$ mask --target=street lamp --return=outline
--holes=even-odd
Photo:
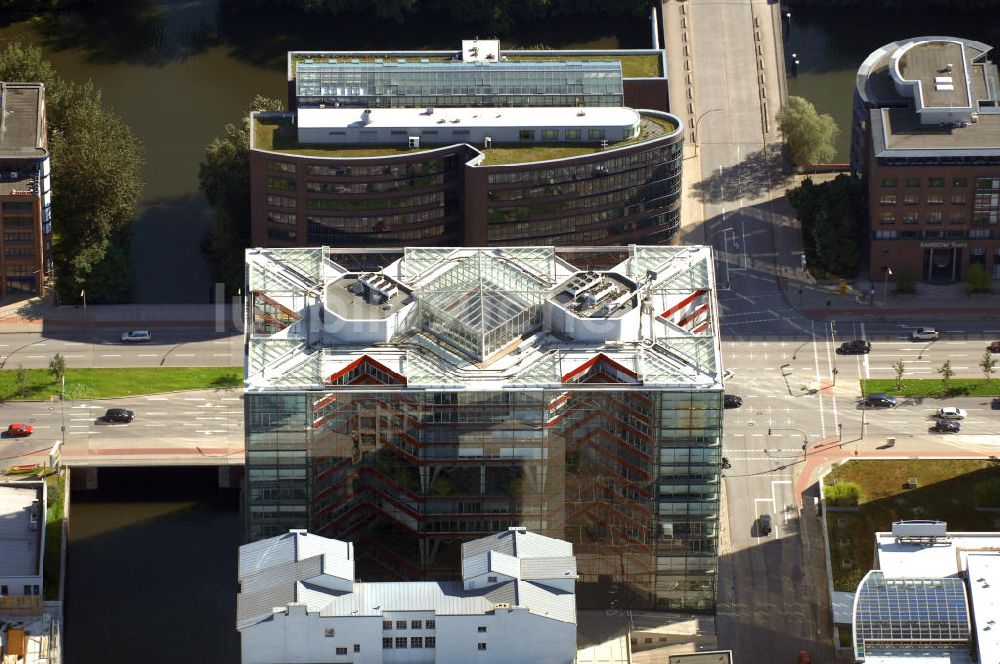
[[[837,358],[836,348],[835,329],[835,321],[831,319],[830,324],[831,334],[831,338],[835,351],[833,357],[833,367],[832,369],[833,381],[832,385],[835,386],[837,377],[838,371],[836,364]]]
[[[803,436],[803,441],[802,448],[804,452],[807,448],[808,444],[808,436],[803,430],[796,428],[788,427],[783,428],[768,428],[768,436],[771,436],[773,431],[784,431],[791,430],[797,432]]]
[[[694,139],[695,153],[697,156],[699,142],[700,142],[698,130],[698,126],[702,118],[713,112],[724,110],[720,107],[716,107],[702,112],[696,119],[694,126]]]
[[[730,289],[731,280],[730,275],[730,266],[728,258],[728,246],[726,233],[732,232],[734,240],[734,248],[739,250],[739,245],[736,237],[734,228],[728,226],[727,228],[719,229],[711,233],[712,236],[719,233],[723,233],[724,245],[723,252],[726,257],[725,259],[726,277],[726,290]]]
[[[887,266],[883,266],[882,270],[884,274],[884,298],[887,305],[888,299],[888,280],[893,274],[891,267]]]
[[[86,297],[85,290],[81,290],[80,296],[83,298],[83,307],[84,313],[86,310]]]

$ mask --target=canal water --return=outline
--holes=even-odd
[[[174,664],[181,662],[239,663],[239,644],[235,624],[238,549],[241,535],[237,489],[217,489],[218,470],[210,468],[101,469],[98,490],[71,492],[71,519],[67,566],[64,640],[66,664],[137,664]]]
[[[941,9],[917,12],[804,6],[792,4],[787,7],[792,14],[791,23],[785,22],[785,49],[789,64],[793,53],[797,54],[800,64],[798,76],[789,70],[788,93],[811,100],[819,111],[833,116],[841,130],[837,143],[837,162],[846,163],[849,159],[851,115],[857,68],[872,51],[888,43],[910,37],[929,35],[959,36],[976,40],[995,46],[1000,46],[1000,24],[994,11],[977,11],[963,12]]]
[[[333,18],[317,14],[305,18],[274,8],[264,10],[242,0],[131,0],[127,2],[88,3],[81,12],[61,12],[57,16],[0,25],[0,44],[18,40],[39,45],[62,77],[79,81],[93,80],[107,100],[130,125],[145,145],[147,161],[142,173],[146,184],[133,239],[134,299],[139,302],[207,302],[211,278],[201,252],[201,242],[212,221],[211,212],[198,189],[198,167],[205,147],[229,123],[239,122],[255,94],[285,99],[285,55],[288,49],[395,49],[458,48],[461,39],[491,31],[460,25],[439,16],[399,25],[378,20],[371,14]],[[602,22],[592,19],[561,19],[558,35],[539,22],[521,28],[507,46],[544,44],[553,48],[650,47],[651,33],[647,20]]]

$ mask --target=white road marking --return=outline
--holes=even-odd
[[[141,353],[136,355],[139,357],[159,357],[159,355],[157,354],[143,354]]]
[[[146,400],[153,401],[167,401],[169,397],[155,396],[149,396],[151,397],[146,397]]]
[[[99,356],[104,357],[121,357],[121,354],[102,354]]]
[[[195,356],[195,353],[175,353],[174,356],[177,357],[191,357]]]

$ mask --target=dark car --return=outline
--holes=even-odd
[[[128,423],[133,421],[134,417],[134,412],[130,410],[119,408],[113,408],[107,410],[103,418],[107,422],[119,422]]]
[[[1000,341],[992,341],[987,348],[989,352],[994,353],[1000,353]]]
[[[960,423],[957,421],[944,419],[940,419],[931,427],[931,431],[943,433],[955,433],[960,431]]]
[[[865,407],[872,408],[894,408],[897,404],[896,398],[883,393],[871,393],[865,397],[862,403]]]
[[[1000,397],[996,397],[992,399],[991,404],[991,408],[994,410],[1000,410]]]
[[[738,408],[743,404],[741,397],[735,395],[726,394],[724,397],[724,408],[728,409],[733,408]]]
[[[853,339],[855,340],[846,341],[842,343],[837,352],[844,354],[863,354],[871,352],[871,344],[869,341],[862,339]]]
[[[771,534],[772,528],[771,518],[770,514],[762,514],[759,519],[759,532],[761,536],[766,536]]]

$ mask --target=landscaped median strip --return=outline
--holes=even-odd
[[[230,388],[242,386],[243,377],[242,367],[159,367],[155,368],[129,368],[65,369],[65,398],[74,400],[124,397],[186,390]],[[61,382],[47,369],[8,369],[0,371],[0,400],[47,400],[60,395],[62,388]]]
[[[944,397],[967,396],[1000,396],[1000,379],[995,379],[988,381],[980,379],[950,378],[946,387],[941,379],[903,379],[898,391],[895,379],[861,379],[862,394],[883,393],[894,396],[913,397]]]

